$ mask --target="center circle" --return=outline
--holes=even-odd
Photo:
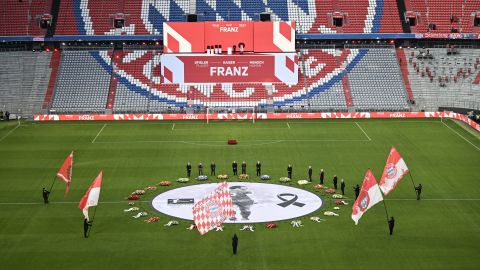
[[[244,182],[229,182],[228,184],[234,207],[235,217],[230,219],[225,220],[225,223],[255,223],[285,220],[307,215],[318,210],[322,205],[322,201],[320,197],[313,193],[302,189],[282,185],[262,183]],[[207,184],[191,185],[170,190],[157,195],[152,202],[152,207],[162,213],[174,217],[189,220],[193,220],[192,208],[194,203],[205,197],[218,186],[218,183],[209,183]],[[214,214],[219,211],[218,205],[212,204],[209,209]]]

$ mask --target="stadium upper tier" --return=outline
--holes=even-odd
[[[270,12],[273,20],[293,20],[298,22],[297,32],[302,34],[311,33],[401,33],[405,32],[424,33],[428,32],[449,33],[453,30],[463,33],[480,33],[480,27],[474,27],[475,18],[480,11],[480,1],[476,0],[344,0],[228,0],[134,0],[113,1],[109,0],[74,0],[62,1],[40,0],[32,1],[4,0],[0,8],[0,36],[33,36],[44,35],[46,31],[39,28],[39,19],[42,14],[58,12],[58,17],[55,23],[55,35],[161,35],[163,21],[185,21],[185,13],[196,13],[201,21],[250,20],[257,20],[259,13]],[[116,30],[112,24],[115,14],[125,14],[125,27]],[[334,26],[334,18],[343,18],[342,26]],[[415,18],[415,23],[410,26],[406,23],[406,18]]]

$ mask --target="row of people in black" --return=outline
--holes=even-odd
[[[6,111],[4,115],[3,111],[0,111],[0,120],[7,120],[7,122],[10,118],[10,114],[9,111]]]
[[[216,165],[214,161],[212,161],[210,165],[210,175],[215,177],[216,173]],[[232,166],[233,175],[238,175],[238,165],[236,161],[233,161]],[[191,177],[191,175],[192,167],[190,162],[187,162],[186,169],[187,173],[187,177]],[[259,160],[256,164],[256,174],[257,176],[261,176],[261,164]],[[241,164],[241,174],[246,174],[247,168],[246,162],[244,160]],[[198,175],[203,175],[203,164],[199,162],[198,167]]]

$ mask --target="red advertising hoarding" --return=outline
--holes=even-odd
[[[295,29],[296,25],[295,21],[283,22],[285,21],[277,21],[273,22],[255,22],[254,41],[254,52],[295,52]]]
[[[187,23],[184,22],[180,23],[163,23],[164,29],[163,37],[164,39],[164,53],[183,53],[200,52],[204,52],[204,22],[189,22]]]

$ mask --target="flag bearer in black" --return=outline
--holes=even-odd
[[[394,234],[393,233],[393,231],[395,223],[395,222],[393,215],[390,220],[388,222],[390,235]]]
[[[357,199],[359,195],[360,189],[360,188],[358,184],[354,187],[354,190],[356,198]]]
[[[45,204],[49,203],[48,199],[50,192],[44,188],[43,187],[42,193],[43,199]]]
[[[247,162],[243,161],[241,166],[242,172],[242,174],[246,174],[246,163]]]
[[[417,200],[420,200],[421,193],[422,189],[422,185],[420,183],[416,188],[415,186],[415,190],[417,195]]]
[[[93,220],[92,222],[88,221],[89,220],[85,218],[84,221],[83,226],[84,224],[84,238],[88,238],[89,234],[88,236],[89,227],[93,226],[92,225]]]
[[[311,183],[312,181],[312,172],[313,174],[312,166],[309,166],[308,170],[309,180]]]

